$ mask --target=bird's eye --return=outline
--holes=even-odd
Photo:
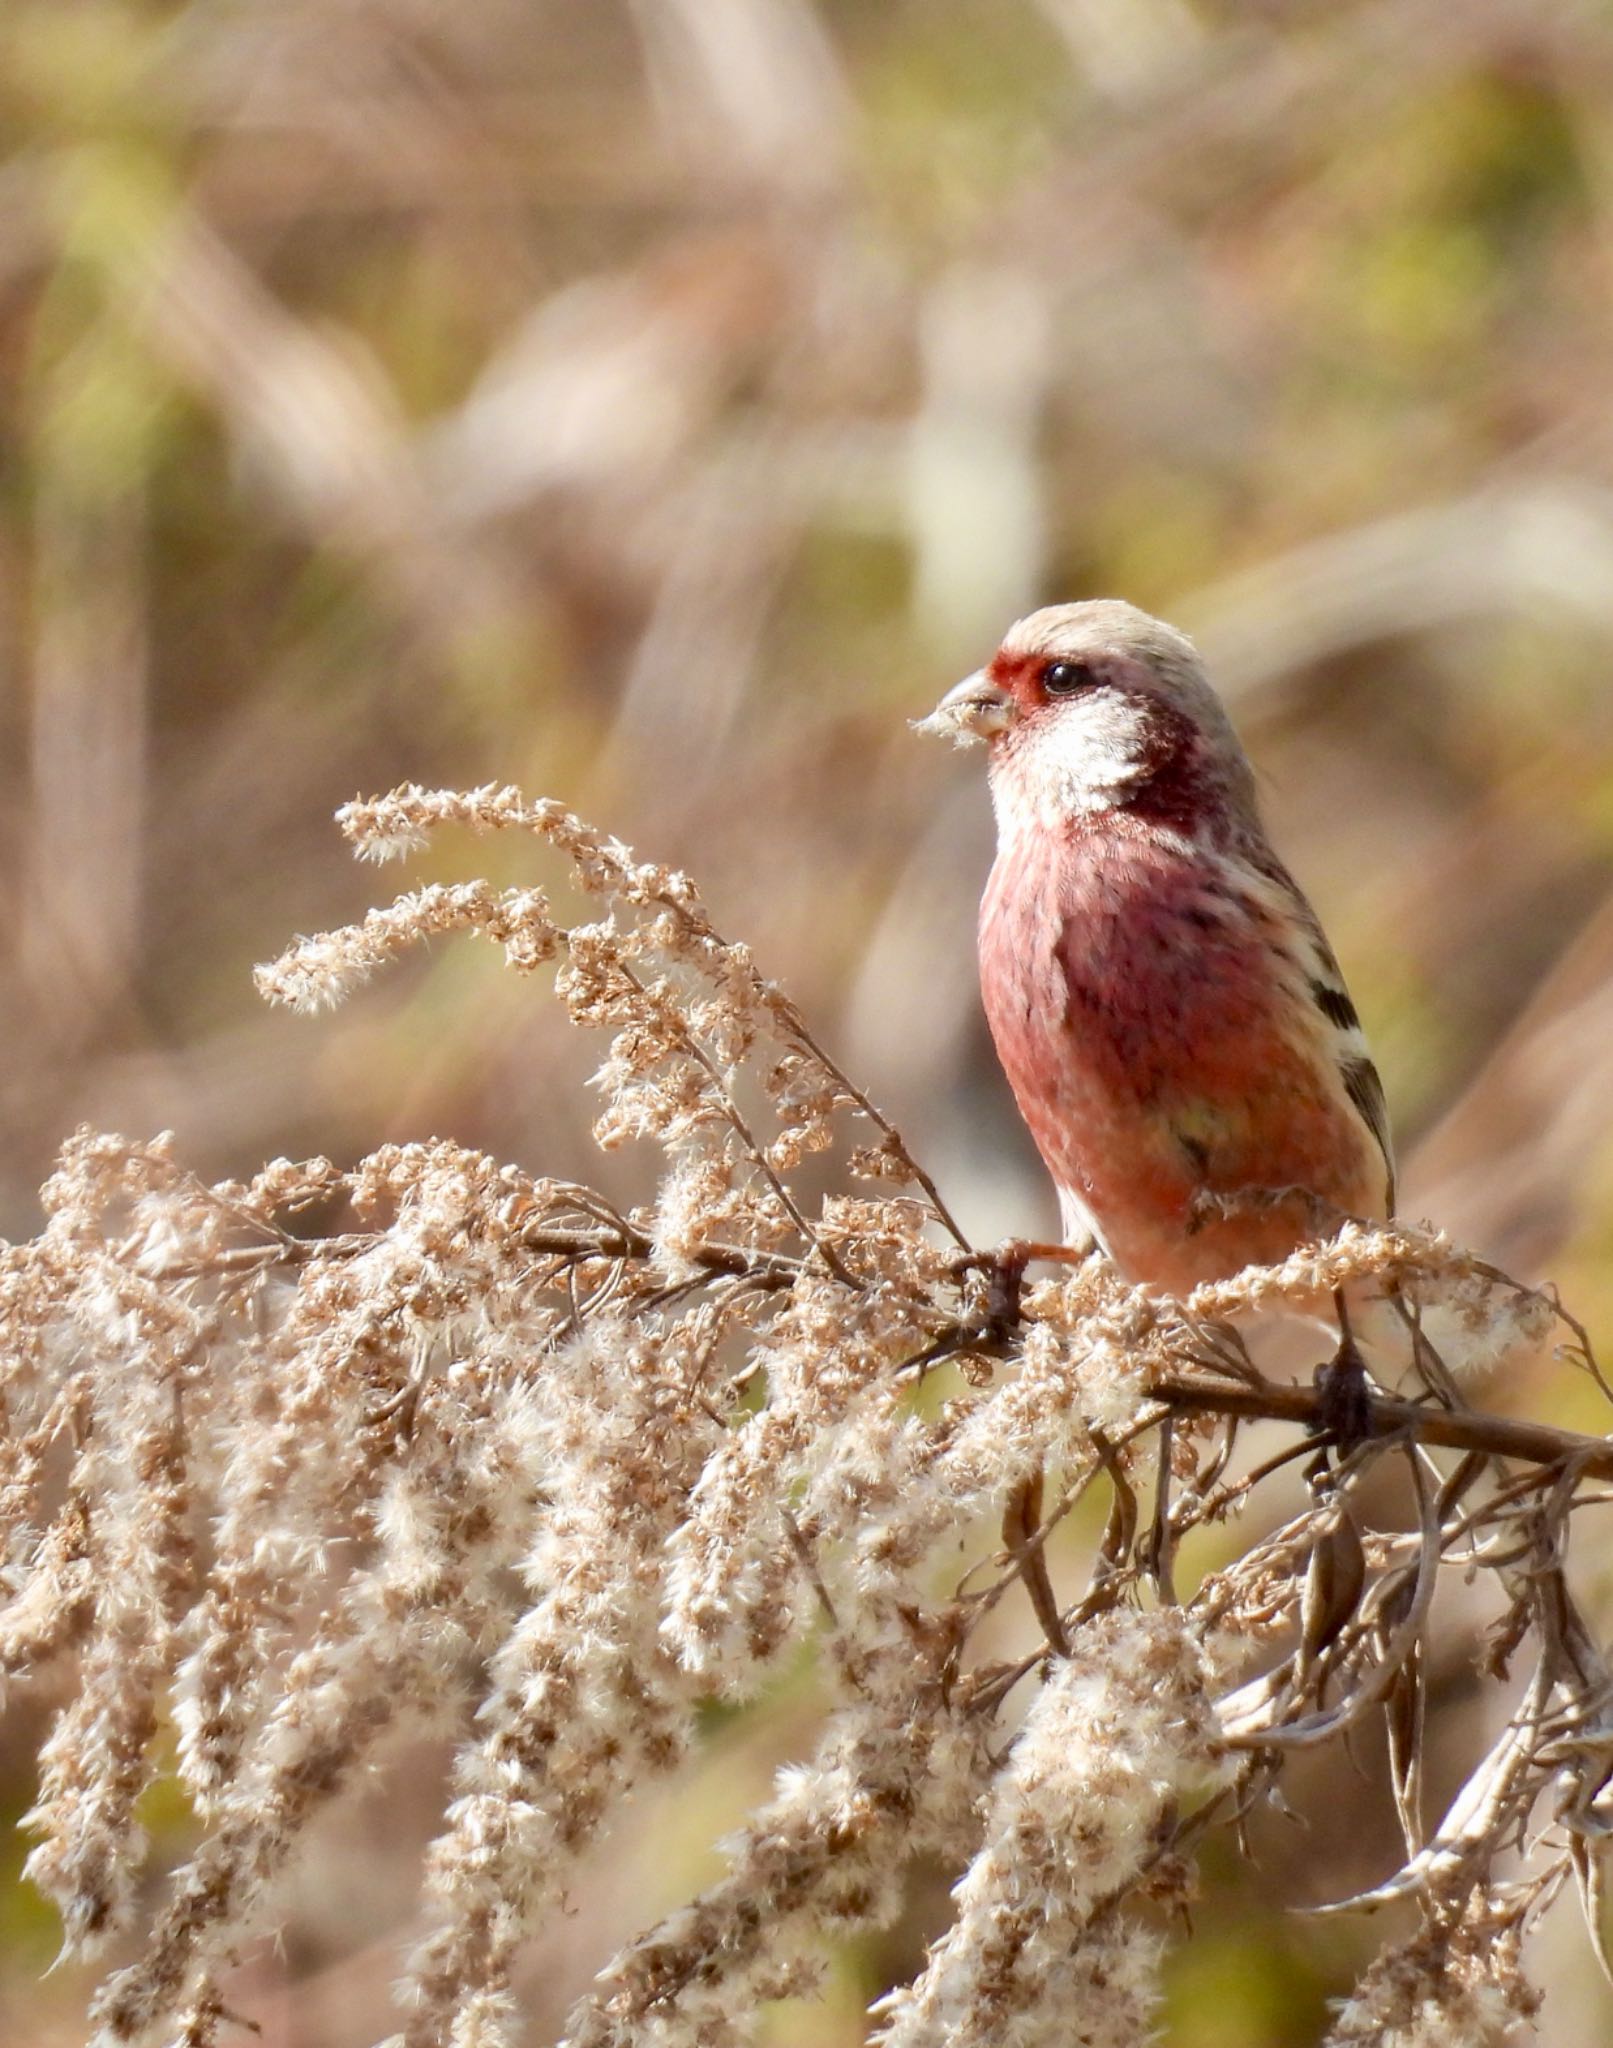
[[[1047,694],[1054,697],[1067,697],[1092,684],[1096,679],[1093,671],[1086,663],[1057,661],[1044,666],[1041,677],[1042,686]]]

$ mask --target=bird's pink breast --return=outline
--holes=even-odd
[[[1015,833],[1001,848],[981,906],[980,963],[986,1015],[1019,1108],[1059,1189],[1089,1216],[1123,1273],[1179,1292],[1257,1260],[1281,1258],[1301,1237],[1316,1235],[1316,1205],[1299,1198],[1262,1202],[1260,1195],[1300,1187],[1338,1211],[1369,1213],[1381,1207],[1375,1146],[1345,1094],[1270,912],[1232,884],[1228,866],[1212,854],[1120,811],[1051,831]],[[1249,1196],[1221,1217],[1203,1196]]]

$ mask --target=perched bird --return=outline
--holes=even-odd
[[[1309,903],[1267,842],[1249,761],[1190,640],[1124,601],[1092,601],[1042,609],[1013,625],[991,662],[950,691],[921,729],[985,743],[1000,843],[981,906],[978,956],[986,1016],[1021,1113],[1057,1187],[1067,1240],[1099,1245],[1125,1278],[1179,1293],[1330,1234],[1344,1215],[1384,1219],[1394,1208],[1394,1164],[1384,1094],[1338,965]]]

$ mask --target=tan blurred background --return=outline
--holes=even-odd
[[[972,918],[991,836],[979,769],[914,739],[906,725],[1038,601],[1123,594],[1198,633],[1263,771],[1273,834],[1325,916],[1378,1049],[1408,1169],[1404,1200],[1613,1329],[1613,10],[1558,0],[261,0],[184,6],[8,0],[0,20],[0,1019],[0,1230],[27,1236],[56,1142],[79,1120],[141,1134],[166,1126],[207,1173],[438,1131],[635,1197],[646,1162],[593,1158],[579,1081],[596,1057],[486,953],[449,947],[326,1020],[265,1012],[249,972],[292,934],[358,913],[385,881],[350,864],[329,819],[340,800],[394,784],[518,780],[695,872],[724,930],[748,940],[902,1125],[982,1238],[1048,1226],[1053,1208],[992,1065],[973,990]],[[1171,2038],[1191,2048],[1298,2048],[1383,1929],[1295,1921],[1291,1903],[1381,1873],[1391,1838],[1365,1832],[1344,1799],[1242,1874],[1225,1844],[1173,1995]],[[433,1788],[423,1764],[333,1840],[300,1891],[285,1954],[251,1979],[270,2042],[334,2048],[385,2029],[385,1990]],[[534,1960],[541,2039],[612,1944],[715,1867],[708,1846],[805,1737],[811,1688],[719,1729],[696,1787],[644,1803],[649,1889],[604,1865],[578,1907],[601,1931]],[[0,2040],[67,2039],[82,1979],[37,1980],[54,1931],[0,1855]],[[838,2047],[934,1918],[920,1896],[886,1951],[847,1954],[824,2005],[777,2016],[774,2039]],[[1549,1936],[1554,2043],[1604,2041],[1613,2013],[1565,1927]],[[1601,1428],[1579,1385],[1555,1367],[1489,1398]],[[535,849],[444,846],[426,873],[545,873]],[[26,1717],[0,1755],[0,1812],[27,1806]],[[184,1844],[182,1812],[153,1812],[160,1857]]]

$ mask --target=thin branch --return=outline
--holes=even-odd
[[[1422,1444],[1513,1458],[1544,1465],[1574,1465],[1583,1476],[1613,1480],[1613,1440],[1476,1410],[1452,1411],[1376,1394],[1368,1403],[1367,1432],[1371,1439],[1405,1435]],[[1299,1384],[1232,1385],[1165,1371],[1150,1378],[1147,1393],[1176,1412],[1290,1422],[1314,1431],[1320,1426],[1322,1403],[1314,1388]]]

